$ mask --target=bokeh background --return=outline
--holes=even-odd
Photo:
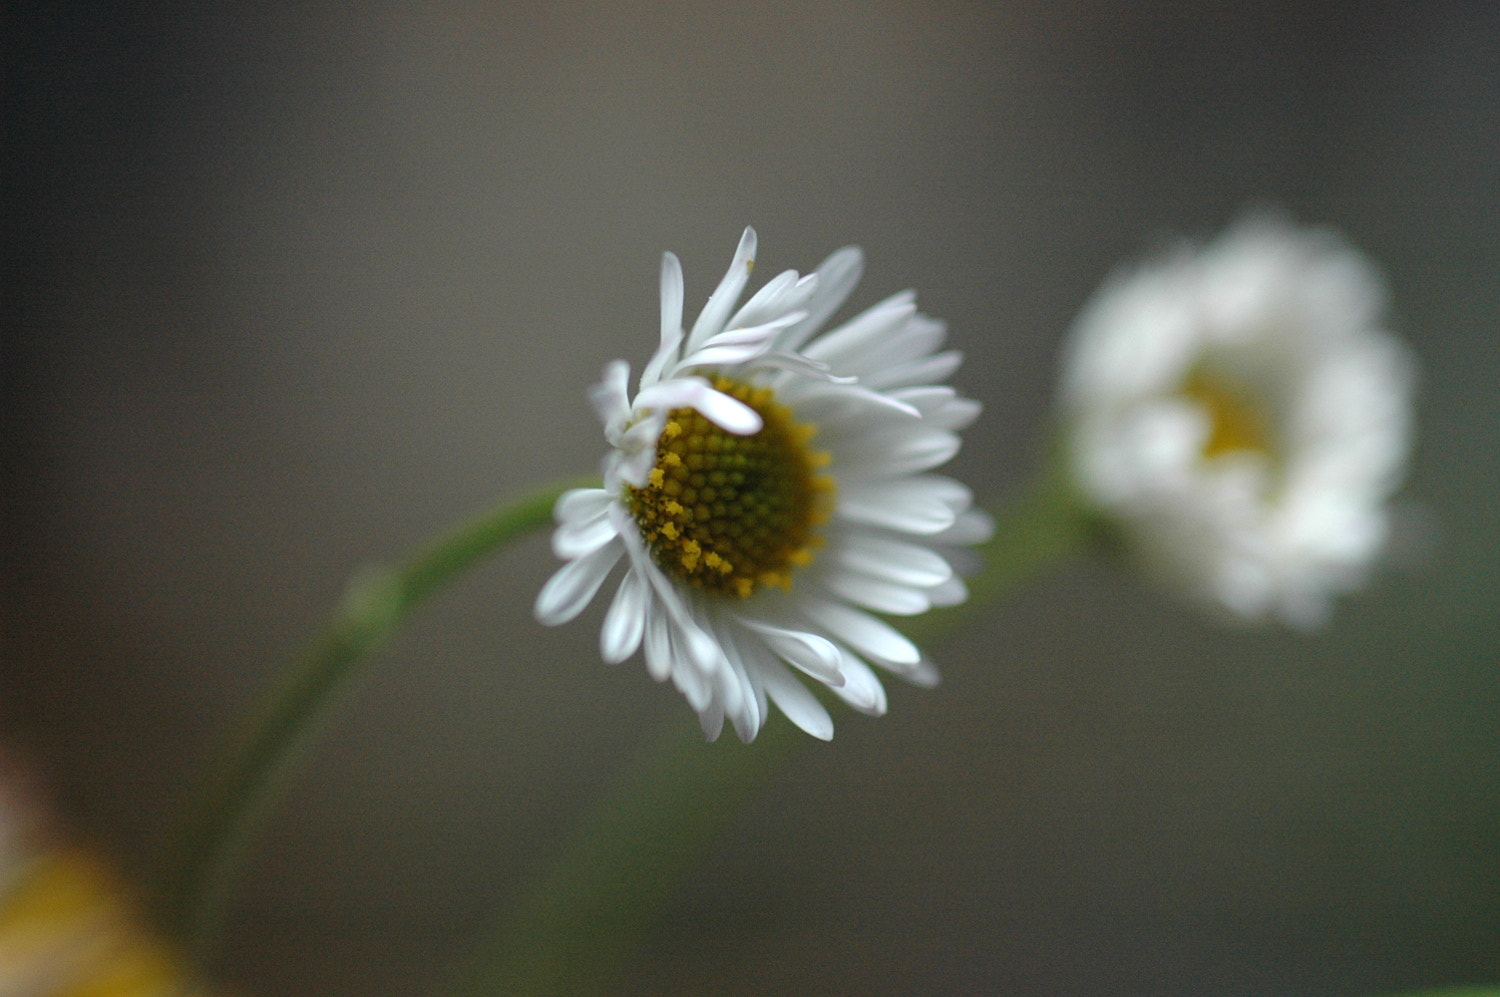
[[[1421,440],[1403,502],[1402,560],[1315,636],[1219,628],[1102,563],[1063,566],[935,648],[946,678],[935,692],[893,686],[891,715],[875,721],[840,710],[836,740],[797,755],[695,869],[618,992],[1333,994],[1500,979],[1500,377],[1500,6],[1462,3],[1099,3],[309,5],[228,17],[158,5],[149,17],[65,4],[8,4],[5,28],[3,431],[4,568],[0,740],[40,766],[71,825],[140,869],[167,812],[220,730],[327,614],[358,563],[395,555],[494,501],[595,467],[603,442],[582,393],[610,357],[644,362],[656,338],[659,253],[678,252],[695,309],[720,276],[744,224],[761,232],[760,278],[861,243],[869,264],[855,307],[911,285],[970,358],[955,381],[987,406],[953,471],[996,501],[1022,488],[1039,461],[1061,335],[1107,270],[1180,234],[1204,237],[1263,202],[1342,229],[1386,268],[1396,325],[1422,358]],[[558,632],[536,626],[529,604],[554,562],[540,537],[496,558],[427,608],[347,699],[279,813],[241,893],[220,975],[245,994],[419,994],[468,945],[659,727],[693,722],[685,705],[634,662],[608,669],[595,651],[600,607]],[[732,736],[703,751],[745,752]]]

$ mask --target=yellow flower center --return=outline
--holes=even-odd
[[[1257,451],[1269,455],[1274,452],[1274,431],[1264,406],[1248,393],[1222,378],[1197,368],[1188,375],[1181,389],[1181,395],[1202,406],[1210,419],[1210,431],[1203,448],[1203,458],[1211,459],[1235,451]]]
[[[657,447],[656,461],[644,488],[626,487],[626,501],[657,564],[675,578],[717,595],[746,598],[762,587],[790,588],[793,569],[809,564],[822,539],[813,532],[829,518],[835,485],[831,477],[818,471],[828,464],[829,455],[808,448],[816,427],[796,422],[788,408],[775,402],[772,390],[716,377],[715,388],[745,403],[762,416],[762,430],[748,437],[728,433],[691,408],[670,410]]]

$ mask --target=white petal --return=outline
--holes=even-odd
[[[655,412],[642,419],[612,441],[616,449],[614,469],[614,476],[638,487],[643,486],[655,460],[656,446],[665,423],[665,412]],[[606,475],[606,486],[613,489],[618,483]]]
[[[724,700],[724,712],[734,727],[736,734],[744,744],[752,742],[760,730],[765,718],[758,706],[758,700],[753,689],[743,677],[739,669],[726,672],[726,694]],[[729,689],[734,689],[734,694],[732,698],[727,694]]]
[[[929,424],[935,427],[957,431],[965,429],[972,425],[982,413],[983,409],[982,403],[968,398],[956,398],[942,409],[926,417]]]
[[[715,637],[694,620],[677,620],[675,635],[680,650],[699,671],[706,675],[711,675],[727,669],[729,666],[723,650]]]
[[[911,315],[901,324],[887,333],[876,348],[857,353],[848,358],[847,372],[859,375],[862,380],[870,380],[885,372],[924,362],[941,344],[946,337],[946,324],[938,320],[919,313]]]
[[[796,312],[795,318],[789,322],[781,323],[781,327],[797,324],[805,318],[803,307],[816,291],[819,279],[815,273],[801,278],[796,271],[787,270],[775,277],[754,294],[738,312],[727,321],[726,328],[754,327]]]
[[[790,385],[790,389],[779,393],[785,401],[795,406],[800,420],[828,429],[837,429],[841,423],[851,423],[853,429],[863,428],[870,419],[893,418],[919,420],[922,414],[915,408],[892,396],[873,391],[844,379],[822,376],[816,380]]]
[[[874,306],[841,327],[823,335],[802,350],[805,355],[829,363],[834,370],[843,372],[881,355],[889,345],[887,341],[916,314],[915,294],[907,290]]]
[[[856,710],[871,716],[882,716],[887,712],[888,702],[884,688],[871,668],[854,654],[845,652],[842,668],[848,677],[844,686],[834,690],[835,694]]]
[[[665,609],[653,600],[648,600],[646,623],[643,642],[645,658],[649,674],[658,682],[664,681],[671,675],[674,664],[670,633],[671,623]]]
[[[663,346],[680,337],[682,328],[684,284],[680,261],[676,255],[667,251],[663,256],[660,279],[661,318],[660,341]]]
[[[925,424],[936,429],[959,430],[969,427],[982,411],[982,405],[975,400],[959,397],[956,390],[946,385],[924,385],[917,387],[904,388],[891,392],[891,396],[918,410]]]
[[[588,396],[590,403],[604,427],[607,440],[613,445],[632,415],[628,392],[629,364],[622,360],[616,360],[605,365],[599,382],[588,390]]]
[[[644,632],[650,591],[647,583],[637,570],[631,568],[626,574],[617,591],[601,629],[601,654],[607,663],[616,664],[630,657],[641,644]]]
[[[769,711],[766,690],[759,677],[764,674],[764,668],[771,667],[770,663],[764,666],[756,664],[747,665],[747,672],[754,672],[749,676],[756,700],[757,708],[763,726],[769,715]],[[761,655],[767,658],[768,662],[772,660],[767,655]],[[779,666],[779,662],[773,663]]]
[[[571,560],[595,549],[608,540],[615,531],[610,518],[610,512],[614,499],[608,490],[597,488],[583,488],[566,491],[558,499],[553,508],[554,519],[559,525],[552,538],[552,549],[560,559]]]
[[[756,249],[756,235],[753,229],[746,227],[728,270],[697,319],[688,340],[688,352],[693,352],[711,336],[721,331],[748,279],[753,266]]]
[[[534,616],[544,625],[553,626],[572,620],[588,605],[614,565],[624,553],[623,544],[612,542],[592,553],[570,562],[556,572],[542,588],[535,603]]]
[[[684,370],[701,366],[732,366],[746,363],[764,355],[782,328],[800,316],[797,312],[757,327],[732,329],[712,337],[702,347],[683,359],[677,370]]]
[[[934,543],[953,546],[969,546],[986,542],[993,536],[994,524],[992,517],[983,510],[975,508],[966,510],[960,513],[951,527],[926,539]]]
[[[556,530],[551,539],[552,552],[560,559],[569,560],[576,559],[596,550],[616,537],[618,533],[609,517],[605,515],[588,522],[568,524]]]
[[[759,344],[774,338],[775,332],[787,323],[785,316],[780,319],[763,324],[750,327],[733,327],[710,338],[703,346],[705,350],[720,346],[733,345]]]
[[[843,682],[839,671],[840,655],[836,648],[826,638],[804,631],[779,627],[738,614],[737,621],[758,636],[775,655],[822,682],[836,686]]]
[[[865,612],[843,604],[811,597],[803,597],[798,607],[807,617],[850,646],[855,652],[894,664],[914,664],[920,660],[920,653],[913,643],[889,625]]]
[[[924,658],[921,662],[901,674],[904,679],[922,688],[933,688],[940,684],[940,674],[938,668],[929,660]]]
[[[832,593],[852,603],[877,612],[895,615],[915,615],[931,609],[930,600],[922,591],[911,587],[874,578],[856,572],[830,570],[820,578],[822,585]]]
[[[928,418],[933,413],[953,401],[957,396],[957,390],[947,385],[924,385],[898,389],[891,392],[891,396],[898,398],[917,409],[923,418]]]
[[[719,699],[723,703],[725,713],[742,741],[748,743],[756,736],[766,719],[766,699],[763,688],[751,675],[752,670],[758,676],[763,662],[767,656],[757,640],[716,616],[712,630],[729,666],[721,670],[718,677]],[[746,654],[746,643],[756,653]],[[738,641],[737,637],[749,636],[748,641]]]
[[[805,732],[821,740],[830,741],[834,732],[833,722],[827,711],[814,695],[783,666],[778,662],[769,662],[761,666],[760,677],[771,700],[792,723]]]
[[[962,364],[963,356],[960,351],[950,350],[907,363],[894,365],[869,372],[861,376],[861,383],[872,389],[883,390],[910,386],[940,383],[947,380]]]
[[[665,411],[690,406],[692,400],[706,390],[711,390],[710,382],[699,376],[689,375],[669,378],[638,392],[634,400],[633,409],[636,413]]]
[[[953,526],[956,514],[947,494],[932,483],[947,480],[932,476],[915,476],[898,480],[841,483],[836,510],[836,517],[849,521],[914,534],[937,534]]]
[[[708,675],[701,671],[682,654],[680,647],[674,647],[672,675],[673,684],[684,696],[694,710],[702,714],[713,700],[711,683]],[[672,629],[671,634],[674,643],[683,635],[680,630]]]
[[[920,424],[907,424],[869,433],[857,439],[844,442],[836,452],[844,475],[856,475],[860,477],[894,477],[914,474],[940,466],[952,458],[960,449],[960,439],[956,433],[928,428]]]
[[[741,435],[748,435],[758,432],[763,424],[761,417],[753,409],[734,398],[715,389],[704,379],[697,377],[681,377],[660,383],[639,393],[636,400],[636,408],[670,409],[692,407],[725,431]]]
[[[942,607],[947,607],[960,605],[967,601],[969,593],[967,586],[961,577],[955,574],[940,584],[928,590],[927,594],[933,606]]]
[[[817,268],[818,286],[815,294],[806,305],[807,315],[799,324],[787,332],[779,347],[790,352],[796,350],[812,336],[844,302],[860,280],[863,272],[863,257],[858,247],[845,247],[832,254]]]
[[[710,703],[707,708],[699,712],[700,724],[706,739],[711,742],[716,741],[722,732],[724,713],[718,703]]]
[[[924,546],[878,536],[871,533],[851,531],[850,535],[826,554],[834,563],[869,576],[907,585],[926,588],[943,583],[953,574],[950,566],[943,556]]]
[[[674,656],[672,681],[700,717],[713,717],[714,738],[726,714],[734,721],[738,730],[749,720],[753,720],[753,714],[746,715],[747,699],[753,701],[753,694],[741,685],[741,677],[728,661],[719,642],[700,621],[675,621],[670,631]]]
[[[751,435],[760,431],[763,425],[762,419],[755,410],[729,395],[710,389],[694,400],[690,405],[716,425],[728,432],[739,435]]]
[[[756,359],[756,364],[758,368],[779,370],[816,381],[837,384],[852,384],[858,379],[851,377],[842,377],[831,374],[826,364],[812,360],[798,354],[773,350]],[[776,384],[778,388],[788,383],[795,383],[795,378],[784,378]]]
[[[674,253],[666,252],[663,256],[660,278],[661,320],[660,342],[657,350],[643,372],[639,387],[644,388],[656,383],[660,378],[665,368],[675,360],[683,340],[682,319],[684,290],[683,277],[680,262]]]
[[[606,514],[613,498],[607,490],[599,488],[579,488],[567,490],[560,495],[554,507],[554,520],[559,523],[591,519],[599,515]]]

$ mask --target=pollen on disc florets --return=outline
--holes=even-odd
[[[719,376],[714,387],[753,408],[763,419],[763,429],[748,437],[728,433],[692,408],[671,409],[657,446],[655,464],[644,487],[626,486],[626,502],[656,563],[670,575],[716,595],[745,598],[764,587],[790,588],[793,569],[810,563],[821,540],[814,530],[827,521],[834,489],[833,478],[818,471],[828,464],[828,455],[808,448],[816,427],[796,422],[787,406],[776,403],[771,388],[744,384]]]

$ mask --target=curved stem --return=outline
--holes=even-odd
[[[186,806],[167,847],[157,879],[156,895],[165,924],[202,959],[211,951],[236,872],[278,794],[340,694],[371,654],[428,595],[472,564],[517,537],[549,522],[555,500],[572,483],[542,490],[476,518],[395,566],[371,565],[356,572],[334,619],[233,733],[209,767],[208,774]]]

